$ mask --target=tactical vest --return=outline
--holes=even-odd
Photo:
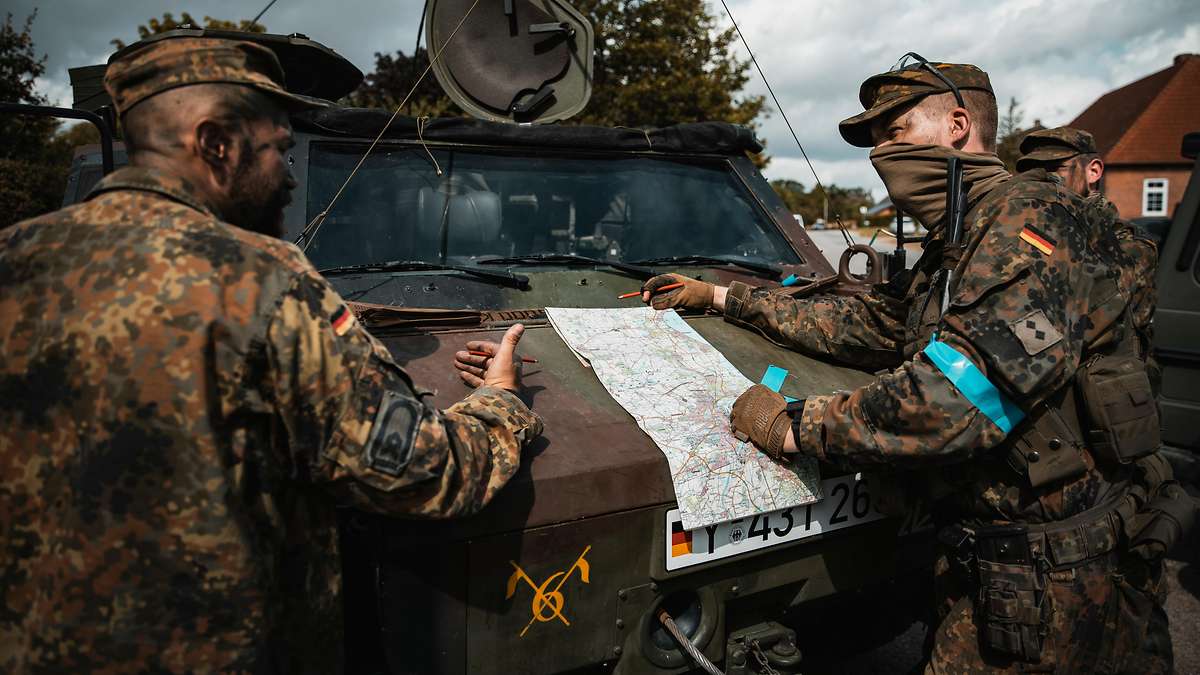
[[[1119,339],[1112,347],[1086,355],[1072,382],[1034,408],[1025,422],[1008,437],[1002,447],[1012,468],[1027,479],[1034,490],[1082,475],[1089,469],[1083,455],[1088,452],[1096,462],[1110,465],[1128,465],[1158,449],[1161,442],[1157,407],[1144,362],[1140,357],[1137,336],[1125,310]]]

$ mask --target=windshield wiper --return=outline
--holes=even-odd
[[[340,266],[318,270],[323,276],[332,276],[361,273],[407,271],[458,271],[500,284],[523,289],[529,287],[529,276],[502,271],[487,270],[469,266],[433,263],[422,261],[389,261],[385,262]]]
[[[765,263],[752,262],[736,256],[721,256],[685,255],[683,256],[670,256],[634,261],[632,264],[653,266],[673,264],[718,265],[728,265],[740,267],[761,276],[778,279],[781,274],[781,268]]]
[[[632,264],[595,258],[573,254],[546,253],[482,259],[475,261],[480,264],[562,265],[583,265],[606,266],[629,274],[647,279],[656,275],[655,271]]]

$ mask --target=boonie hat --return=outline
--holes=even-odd
[[[1056,127],[1058,128],[1036,130],[1026,135],[1022,140],[1019,147],[1022,155],[1017,161],[1016,166],[1018,172],[1026,171],[1046,163],[1056,163],[1083,154],[1098,154],[1093,135],[1085,131],[1069,127]]]
[[[118,115],[122,115],[138,103],[160,93],[179,87],[202,84],[234,84],[252,87],[270,96],[290,112],[329,106],[328,102],[288,92],[285,85],[284,71],[275,53],[268,48],[251,42],[218,38],[182,36],[135,44],[117,52],[110,58],[104,79],[104,85],[115,105]]]
[[[846,142],[859,147],[872,147],[871,126],[876,119],[889,112],[928,95],[949,92],[954,93],[961,103],[960,89],[975,89],[994,94],[987,73],[974,65],[936,62],[930,62],[913,53],[908,53],[899,67],[891,71],[871,76],[860,86],[859,99],[865,110],[861,113],[839,122],[839,130]],[[903,65],[907,57],[914,57],[917,62]]]

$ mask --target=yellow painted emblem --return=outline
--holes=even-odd
[[[583,584],[589,584],[590,566],[585,556],[591,549],[588,545],[568,570],[555,572],[539,585],[533,581],[517,563],[509,561],[514,570],[507,583],[505,599],[511,599],[516,592],[518,581],[524,580],[534,593],[531,605],[531,618],[521,632],[520,637],[524,636],[534,622],[547,622],[558,618],[564,625],[570,626],[570,622],[562,613],[564,606],[564,597],[560,589],[578,568]]]

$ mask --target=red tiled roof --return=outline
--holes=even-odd
[[[1200,55],[1186,54],[1177,56],[1172,66],[1105,94],[1071,122],[1069,126],[1089,131],[1095,138],[1099,152],[1107,164],[1154,163],[1189,163],[1180,156],[1181,139],[1187,133],[1200,130]]]

